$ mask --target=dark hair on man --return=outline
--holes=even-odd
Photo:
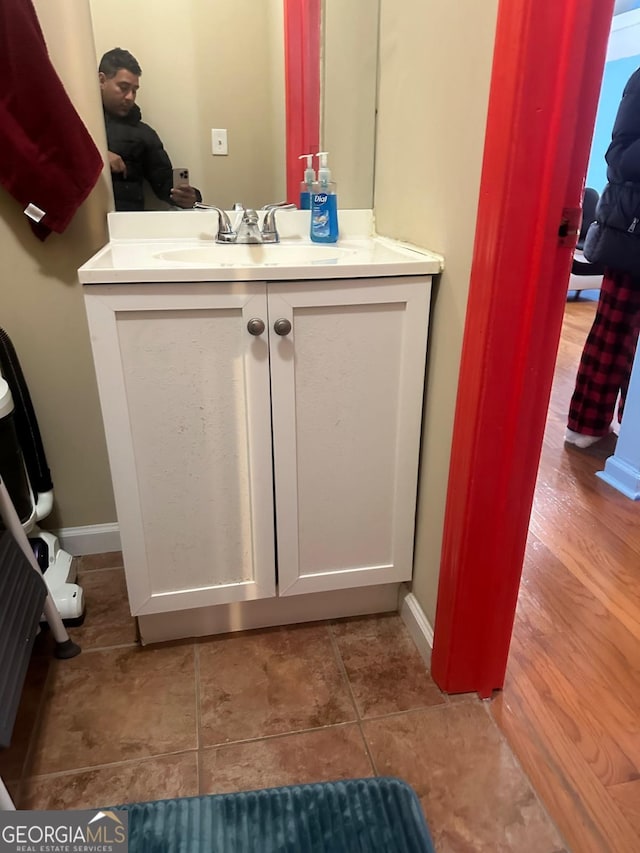
[[[133,55],[128,51],[117,47],[105,53],[102,58],[99,65],[99,72],[104,73],[107,78],[111,78],[115,76],[120,69],[124,69],[137,76],[142,75],[142,69]]]

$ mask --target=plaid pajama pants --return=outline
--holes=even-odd
[[[593,325],[587,339],[582,355],[569,411],[568,428],[584,435],[598,436],[607,434],[615,414],[615,407],[619,392],[618,419],[621,421],[640,327],[640,281],[623,272],[607,270],[603,278],[598,306]]]

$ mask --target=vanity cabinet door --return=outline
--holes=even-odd
[[[279,595],[294,595],[407,580],[411,579],[416,495],[431,277],[269,284],[268,290]]]
[[[131,610],[135,616],[274,596],[275,576],[266,285],[261,283],[101,286],[86,289],[86,303],[113,480]],[[247,325],[253,319],[265,322],[265,331],[260,335],[260,324]]]

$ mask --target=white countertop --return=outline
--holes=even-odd
[[[287,280],[438,274],[443,268],[443,259],[439,255],[373,234],[371,211],[339,211],[340,238],[336,244],[320,244],[311,242],[308,237],[309,211],[282,211],[278,213],[279,244],[236,245],[215,243],[218,215],[213,211],[191,210],[176,212],[109,214],[110,242],[78,270],[79,281],[84,285],[113,283]]]

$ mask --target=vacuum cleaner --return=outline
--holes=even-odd
[[[53,506],[53,485],[32,403],[16,352],[7,333],[0,327],[0,473],[14,505],[52,598],[65,624],[78,625],[84,621],[85,608],[83,590],[76,582],[77,572],[71,555],[62,549],[56,536],[39,528],[38,523],[49,515]]]

